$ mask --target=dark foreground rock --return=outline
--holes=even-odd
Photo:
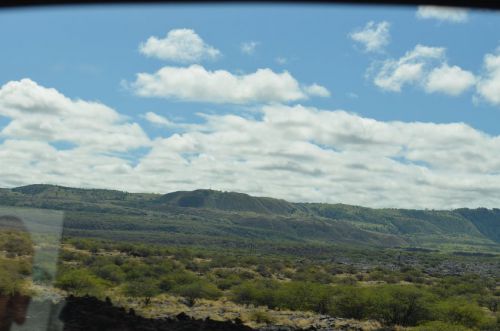
[[[257,330],[243,324],[241,320],[237,319],[233,321],[217,321],[209,319],[195,319],[184,313],[180,313],[176,317],[156,318],[145,318],[135,313],[133,309],[126,310],[125,308],[114,306],[109,299],[103,301],[91,296],[79,297],[70,296],[56,304],[50,301],[37,301],[25,296],[11,297],[0,297],[0,331],[132,331],[209,331],[306,331],[287,326],[267,326]],[[306,330],[328,331],[337,330],[361,331],[363,329],[350,325],[337,328],[310,328]]]
[[[227,331],[231,330],[240,331],[252,331],[253,329],[242,324],[232,321],[221,322],[208,319],[202,320],[196,320],[191,318],[187,315],[182,313],[175,318],[149,319],[135,314],[133,310],[127,311],[123,308],[113,306],[110,301],[101,301],[92,297],[68,297],[66,303],[60,313],[60,319],[64,324],[64,331],[143,331],[170,330],[174,331],[189,330],[200,330]]]

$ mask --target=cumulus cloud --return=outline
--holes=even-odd
[[[375,85],[385,90],[396,92],[400,92],[402,87],[407,84],[413,83],[419,81],[424,75],[427,66],[431,65],[434,61],[442,61],[445,54],[445,49],[440,47],[430,47],[422,45],[417,45],[413,50],[409,51],[399,59],[389,59],[384,61],[374,80]]]
[[[132,162],[130,154],[106,155],[93,148],[93,141],[80,140],[78,147],[65,150],[58,149],[48,141],[25,135],[8,136],[0,146],[0,159],[7,160],[0,168],[0,186],[15,186],[37,182],[51,183],[73,186],[111,188],[132,191],[149,191],[162,192],[210,187],[223,190],[231,190],[298,201],[340,202],[377,207],[440,208],[488,206],[497,206],[499,202],[500,175],[499,136],[490,136],[462,123],[439,124],[411,122],[385,122],[363,117],[341,110],[332,111],[300,106],[269,105],[263,107],[251,117],[236,115],[204,115],[204,122],[194,126],[178,125],[180,132],[154,139],[149,152]],[[50,89],[36,89],[36,95],[18,87],[18,93],[7,93],[4,86],[1,93],[2,116],[14,116],[18,113],[36,112],[62,117],[75,102]],[[160,115],[148,112],[146,118],[156,124],[169,126],[173,122]]]
[[[496,105],[500,105],[500,53],[495,54],[487,54],[484,59],[484,73],[480,79],[477,85],[477,93],[483,98],[490,103]]]
[[[128,181],[137,181],[137,178],[130,176],[133,169],[128,160],[116,156],[106,155],[89,148],[77,148],[66,150],[59,150],[47,142],[37,140],[21,139],[8,139],[0,145],[0,159],[9,161],[3,162],[0,168],[0,187],[12,187],[36,183],[48,183],[76,187],[117,188],[115,189],[125,188],[140,191],[140,182],[130,182],[129,186],[122,183]]]
[[[462,94],[465,91],[475,85],[476,80],[475,76],[471,72],[464,70],[457,66],[450,66],[444,63],[442,66],[434,69],[429,74],[425,83],[425,90],[430,93],[439,92],[450,95],[455,96]]]
[[[419,6],[416,14],[417,18],[422,19],[431,19],[455,23],[465,23],[468,19],[468,10],[464,9],[450,7],[430,6]]]
[[[288,72],[277,73],[269,69],[260,69],[253,73],[244,75],[237,75],[224,70],[209,71],[199,65],[192,65],[188,67],[163,67],[154,74],[144,73],[139,73],[135,81],[130,86],[137,95],[145,97],[156,97],[169,98],[188,101],[219,103],[229,103],[238,104],[288,102],[306,99],[308,95],[323,96],[328,92],[325,88],[315,84],[302,88],[298,81]]]
[[[416,85],[422,88],[429,93],[441,93],[453,96],[457,96],[463,93],[474,85],[476,81],[474,74],[455,65],[450,67],[446,60],[446,49],[442,47],[432,47],[421,45],[417,45],[414,49],[405,53],[405,55],[398,59],[388,59],[380,63],[375,63],[371,70],[375,72],[373,80],[375,85],[384,90],[394,92],[400,92],[405,85]]]
[[[155,57],[160,59],[183,63],[193,63],[208,59],[215,59],[221,55],[221,52],[217,49],[205,43],[201,37],[192,29],[175,29],[169,31],[164,39],[153,36],[148,38],[146,42],[140,44],[139,51],[143,54],[150,57]]]
[[[11,120],[1,128],[0,160],[5,160],[0,168],[0,187],[10,187],[40,182],[71,186],[109,188],[138,192],[165,192],[209,187],[297,201],[339,202],[376,207],[437,208],[472,207],[496,207],[500,202],[500,154],[500,136],[488,135],[463,123],[383,122],[340,110],[325,110],[302,106],[266,105],[246,116],[231,114],[205,115],[197,125],[183,125],[151,112],[145,115],[146,119],[159,125],[176,125],[178,133],[162,135],[151,142],[141,131],[128,131],[131,124],[114,110],[102,104],[70,99],[54,89],[45,88],[29,80],[6,83],[0,90],[0,115]],[[33,115],[45,119],[19,130],[4,133],[11,124]],[[68,149],[57,148],[56,141],[70,141],[76,146]],[[149,147],[137,156],[131,149],[138,146]],[[77,132],[79,136],[70,134],[70,130]],[[96,145],[97,139],[103,146]]]
[[[500,165],[500,157],[494,151],[500,149],[500,138],[489,136],[462,123],[440,124],[428,123],[382,122],[343,111],[330,111],[298,106],[264,106],[261,117],[249,118],[233,115],[209,115],[202,127],[158,140],[150,153],[142,159],[137,169],[144,173],[160,174],[166,185],[173,185],[177,189],[192,189],[202,186],[225,190],[240,190],[251,194],[272,196],[298,201],[317,201],[340,202],[373,206],[427,207],[434,208],[487,205],[495,206],[500,180],[497,170]],[[166,173],[174,183],[165,178]]]
[[[259,42],[253,41],[247,41],[249,42],[245,42],[241,43],[240,48],[241,52],[248,55],[251,55],[255,53],[256,48],[259,44]]]
[[[365,51],[370,52],[376,52],[380,51],[389,44],[390,36],[389,30],[390,26],[390,22],[384,21],[378,23],[371,21],[366,24],[364,28],[351,33],[350,35],[351,39],[360,44],[364,47]]]
[[[12,81],[7,83],[0,88],[0,115],[9,119],[9,123],[0,131],[0,137],[29,139],[48,142],[66,142],[100,151],[125,151],[150,144],[150,140],[139,125],[128,121],[116,111],[100,103],[80,100],[73,100],[66,97],[55,89],[41,86],[29,79],[24,79],[19,81]]]

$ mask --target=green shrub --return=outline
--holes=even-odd
[[[214,285],[205,281],[198,281],[193,283],[184,285],[177,286],[172,289],[173,293],[175,293],[187,299],[189,303],[189,305],[193,305],[194,301],[199,298],[211,299],[215,299],[219,298],[223,293]]]
[[[368,317],[376,319],[388,325],[395,325],[410,326],[415,325],[421,322],[431,320],[432,310],[431,304],[434,300],[433,296],[422,289],[414,286],[386,285],[370,291],[368,302],[369,310]]]
[[[362,319],[366,318],[368,314],[369,305],[367,289],[363,289],[352,286],[338,286],[335,290],[336,292],[328,309],[328,313],[333,316],[338,316],[347,318]]]
[[[192,284],[200,280],[200,277],[191,272],[181,271],[177,271],[172,273],[164,275],[160,279],[159,283],[159,287],[162,291],[167,292],[171,291],[174,287]]]
[[[267,311],[259,309],[257,309],[252,311],[249,315],[249,319],[257,323],[261,323],[270,324],[275,323],[275,320],[272,315],[267,312]]]
[[[331,288],[332,287],[316,283],[291,281],[293,282],[283,283],[275,292],[275,305],[281,308],[287,308],[295,310],[308,311],[314,311],[322,313],[327,312],[331,295]]]
[[[18,271],[15,265],[11,265],[2,263],[0,265],[0,295],[12,295],[16,293],[21,291],[22,285],[22,281],[19,276]]]
[[[276,307],[277,303],[276,295],[276,291],[279,287],[279,283],[275,281],[269,280],[262,280],[258,281],[249,281],[245,282],[238,286],[237,286],[232,289],[232,300],[238,303],[259,305],[266,306],[270,308]]]
[[[89,271],[85,269],[71,269],[62,272],[59,276],[57,280],[55,285],[60,288],[76,295],[88,295],[101,296],[106,286],[104,281],[93,274]]]
[[[240,277],[240,276],[236,274],[231,274],[233,275],[229,275],[224,278],[220,278],[215,280],[215,282],[218,288],[222,290],[226,290],[234,286],[241,284],[243,281]]]
[[[93,268],[94,273],[98,276],[106,280],[110,281],[114,283],[121,283],[125,278],[125,274],[122,269],[118,266],[114,264],[110,264],[106,265]]]
[[[478,305],[461,298],[452,298],[445,301],[442,301],[436,304],[436,315],[437,319],[450,323],[463,325],[470,328],[480,328],[491,323],[491,319],[486,314]]]
[[[149,278],[140,279],[131,281],[126,284],[124,288],[124,293],[129,296],[139,298],[144,298],[144,303],[149,305],[151,298],[157,295],[161,292],[155,280]]]

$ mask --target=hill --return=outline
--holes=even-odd
[[[231,192],[223,192],[212,190],[197,190],[193,191],[179,191],[163,195],[161,198],[154,200],[158,203],[175,205],[181,207],[202,208],[215,209],[227,211],[244,212],[244,211],[253,212],[261,214],[269,214],[290,215],[297,211],[297,206],[284,200],[261,197],[253,197],[247,194]]]
[[[0,189],[0,206],[30,207],[65,211],[64,235],[69,236],[79,236],[187,245],[235,247],[268,249],[282,245],[290,246],[346,244],[357,246],[367,246],[392,247],[396,246],[465,251],[500,252],[500,209],[466,209],[435,211],[431,210],[376,209],[339,204],[305,203],[292,203],[284,200],[262,197],[255,197],[242,193],[202,190],[174,192],[163,195],[130,193],[110,190],[82,189],[48,185],[30,185],[12,189]]]

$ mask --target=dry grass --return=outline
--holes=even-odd
[[[252,305],[239,305],[224,298],[216,300],[197,299],[193,307],[188,307],[183,298],[170,295],[165,294],[152,298],[150,305],[144,305],[143,300],[133,299],[128,297],[118,296],[113,298],[113,302],[126,308],[132,308],[139,314],[149,318],[168,317],[172,317],[182,312],[196,319],[203,319],[207,317],[218,321],[241,319],[245,325],[255,328],[262,327],[270,324],[302,328],[306,328],[313,326],[320,328],[343,328],[349,331],[349,327],[353,328],[360,328],[367,331],[377,330],[381,327],[380,323],[373,321],[358,321],[349,319],[335,318],[331,318],[311,312],[304,312],[285,310],[273,310],[266,307],[256,307]]]

